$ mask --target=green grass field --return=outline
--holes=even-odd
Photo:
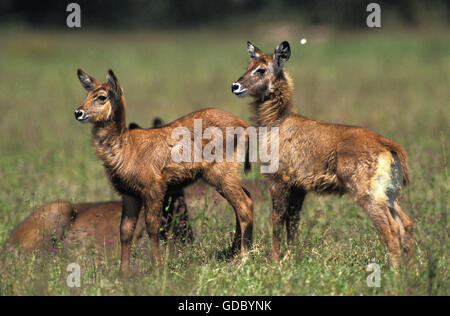
[[[0,244],[4,242],[13,228],[38,206],[57,199],[75,202],[120,199],[108,183],[101,162],[96,159],[90,136],[90,126],[77,123],[72,114],[86,95],[75,76],[78,67],[104,81],[107,69],[113,68],[124,88],[128,104],[128,122],[134,121],[147,127],[155,115],[169,121],[197,109],[213,106],[229,111],[249,122],[251,115],[247,99],[239,99],[230,94],[230,84],[243,73],[248,61],[246,42],[249,38],[259,47],[270,53],[281,40],[290,40],[293,52],[286,68],[295,80],[295,106],[299,113],[319,120],[365,126],[401,143],[408,151],[413,184],[402,192],[402,206],[415,223],[416,250],[412,265],[396,270],[389,267],[383,243],[366,216],[348,197],[309,195],[304,205],[298,248],[279,263],[269,261],[271,246],[271,201],[262,177],[255,170],[247,177],[258,180],[264,196],[255,203],[254,249],[247,261],[220,259],[220,253],[229,247],[234,229],[234,218],[231,208],[223,201],[212,201],[208,193],[190,201],[193,224],[198,240],[192,245],[162,246],[166,260],[161,268],[151,262],[147,236],[133,249],[133,276],[126,283],[118,280],[119,258],[88,250],[63,250],[58,254],[11,254],[4,251],[0,253],[0,295],[450,295],[448,210],[449,186],[447,163],[449,157],[450,33],[448,29],[425,31],[364,31],[359,33],[307,32],[308,45],[300,45],[300,37],[288,32],[282,36],[263,36],[264,32],[209,32],[205,31],[117,34],[75,32],[53,33],[34,33],[30,31],[0,31]],[[82,286],[78,289],[68,288],[66,266],[73,261],[82,268]],[[380,264],[382,271],[381,288],[368,288],[366,266],[372,262]]]

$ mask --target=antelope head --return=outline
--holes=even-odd
[[[250,55],[251,59],[246,71],[237,81],[232,84],[231,91],[237,96],[242,97],[248,95],[257,98],[262,99],[271,92],[271,86],[274,81],[284,74],[283,67],[284,63],[289,59],[291,52],[289,43],[285,41],[278,45],[273,54],[269,55],[264,54],[261,50],[249,42],[247,43],[249,55]]]
[[[115,108],[117,103],[116,101],[122,97],[123,91],[117,79],[112,70],[108,70],[107,83],[102,84],[94,78],[81,70],[82,69],[78,69],[77,74],[82,85],[88,93],[85,99],[75,112],[75,119],[83,123],[89,122],[94,123],[110,121],[114,119]]]

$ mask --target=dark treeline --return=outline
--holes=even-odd
[[[52,0],[26,1],[22,0],[0,0],[0,23],[22,23],[35,27],[64,27],[67,14],[65,10],[67,5],[73,1],[81,6],[83,23],[102,28],[169,27],[175,27],[196,26],[244,15],[266,13],[269,18],[271,14],[281,15],[285,13],[298,14],[304,23],[315,24],[328,24],[345,28],[358,27],[364,24],[367,15],[366,8],[368,3],[373,2],[379,3],[382,8],[382,14],[398,19],[400,23],[413,25],[418,23],[426,16],[439,17],[447,23],[450,18],[450,5],[448,0],[398,0],[394,1],[336,0],[234,0],[132,0],[125,1],[85,0],[72,1]]]

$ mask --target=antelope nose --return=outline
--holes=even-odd
[[[74,113],[76,119],[78,119],[82,117],[84,113],[84,111],[82,110],[76,110]]]
[[[238,90],[240,90],[241,85],[238,83],[233,83],[231,87],[232,92],[234,92]]]

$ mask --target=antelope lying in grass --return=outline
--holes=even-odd
[[[108,245],[119,241],[119,234],[118,226],[120,222],[122,203],[113,201],[109,202],[88,203],[72,204],[68,202],[63,201],[59,202],[52,202],[41,207],[35,211],[15,228],[11,234],[5,245],[19,248],[28,251],[37,249],[48,250],[56,247],[60,244],[67,249],[79,248],[82,246],[89,246],[93,245],[100,249]],[[135,242],[141,236],[144,228],[143,218],[140,218],[133,239]]]
[[[114,73],[110,70],[107,77],[107,83],[102,84],[79,69],[78,77],[88,94],[83,103],[74,114],[78,121],[92,123],[92,133],[97,156],[102,160],[114,188],[122,195],[123,211],[121,226],[121,244],[122,248],[120,273],[125,274],[129,271],[130,254],[132,239],[142,204],[145,210],[145,221],[151,244],[152,256],[160,263],[158,235],[161,221],[162,209],[166,194],[198,179],[202,178],[214,187],[232,206],[236,214],[236,230],[233,246],[240,249],[241,256],[245,254],[252,241],[253,211],[252,201],[241,186],[240,171],[241,167],[238,161],[227,162],[225,156],[222,162],[216,161],[208,162],[202,157],[198,163],[195,158],[190,161],[174,162],[172,149],[179,141],[171,137],[176,127],[184,127],[190,130],[190,135],[194,137],[194,119],[202,120],[202,132],[209,127],[220,129],[224,136],[227,127],[241,127],[245,130],[249,125],[230,113],[217,109],[205,109],[187,115],[171,123],[159,128],[144,130],[130,130],[126,128],[126,107],[122,89]],[[237,156],[237,144],[233,143],[235,156]],[[202,146],[207,142],[202,139]],[[191,152],[196,153],[195,147]],[[213,135],[218,135],[216,130]]]
[[[313,191],[321,193],[349,193],[353,198],[365,211],[384,240],[392,263],[397,266],[401,258],[399,242],[407,254],[411,254],[413,246],[413,223],[401,209],[398,197],[402,181],[405,186],[409,183],[407,156],[401,145],[370,130],[360,127],[331,124],[314,120],[292,113],[293,81],[283,68],[291,53],[289,44],[285,41],[277,47],[273,55],[267,55],[249,42],[248,49],[251,60],[245,73],[232,86],[232,92],[238,96],[250,95],[255,100],[252,104],[258,126],[279,127],[279,168],[277,172],[269,174],[273,204],[273,256],[275,260],[279,259],[280,253],[279,235],[285,223],[288,243],[293,246],[296,238],[302,204],[307,192]]]
[[[46,204],[35,211],[14,229],[5,245],[18,247],[24,250],[49,249],[56,247],[56,244],[61,243],[66,248],[73,248],[83,244],[91,245],[92,240],[97,248],[102,248],[106,245],[119,242],[119,228],[122,211],[122,203],[118,201],[74,204],[64,201]],[[161,224],[163,228],[160,232],[160,238],[166,240],[170,231],[176,240],[192,242],[194,237],[189,221],[184,191],[180,189],[165,197],[164,209]],[[145,224],[142,213],[138,220],[132,241],[138,240],[145,229]],[[155,117],[152,127],[159,127],[163,124],[161,119]],[[130,123],[129,129],[135,129],[140,128],[136,123]]]

